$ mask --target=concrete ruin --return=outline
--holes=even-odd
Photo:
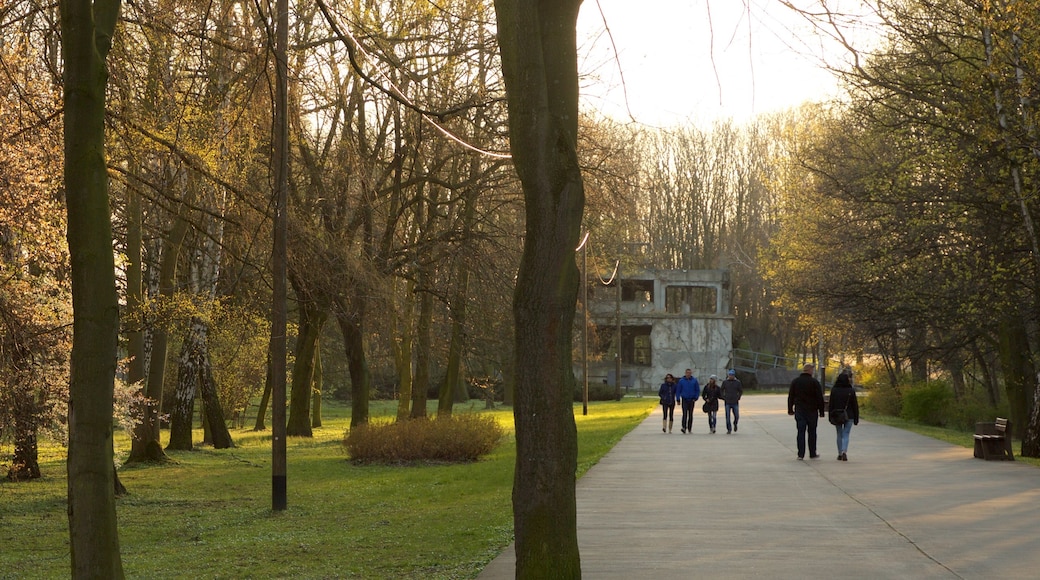
[[[616,354],[621,351],[621,384],[625,392],[655,392],[668,372],[679,378],[690,367],[703,386],[712,373],[723,379],[731,357],[733,321],[728,270],[643,270],[623,275],[620,282],[620,297],[617,284],[589,284],[588,312],[589,316],[588,363],[589,384],[605,383],[613,385],[617,367]],[[579,358],[575,362],[575,375],[581,382],[583,361]],[[618,339],[619,318],[621,331]]]

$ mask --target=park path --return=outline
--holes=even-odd
[[[837,461],[834,428],[821,419],[819,449],[821,459],[799,461],[796,457],[794,420],[786,414],[786,395],[749,395],[742,400],[739,432],[727,436],[722,412],[718,434],[708,434],[706,415],[697,413],[692,434],[662,433],[659,409],[632,431],[577,483],[578,535],[584,579],[749,578],[758,577],[774,579],[839,576],[853,579],[903,578],[1040,579],[1040,469],[1021,463],[975,460],[972,450],[865,421],[853,428],[847,462]],[[515,556],[511,545],[478,576],[482,580],[513,579]]]

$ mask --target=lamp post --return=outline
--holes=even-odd
[[[621,283],[621,279],[620,258],[618,261],[616,275],[616,345],[615,394],[616,400],[620,401],[621,397],[621,362],[622,340],[621,309],[622,294]]]
[[[583,412],[583,416],[588,416],[588,357],[587,353],[588,347],[587,335],[588,319],[588,287],[587,264],[587,242],[591,233],[587,232],[578,248],[582,253],[582,284],[583,300],[582,309],[583,315],[582,338]]]

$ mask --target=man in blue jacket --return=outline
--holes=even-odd
[[[700,393],[700,386],[698,380],[692,376],[692,369],[687,368],[683,377],[679,379],[676,391],[676,393],[681,402],[682,416],[682,433],[686,434],[692,431],[693,413],[695,402],[699,399]]]

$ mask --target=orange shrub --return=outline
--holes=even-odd
[[[407,463],[428,461],[451,462],[472,462],[493,450],[504,435],[503,429],[492,416],[473,413],[467,413],[449,418],[432,420],[420,419],[395,422],[376,422],[349,429],[343,444],[353,461],[364,463]]]

